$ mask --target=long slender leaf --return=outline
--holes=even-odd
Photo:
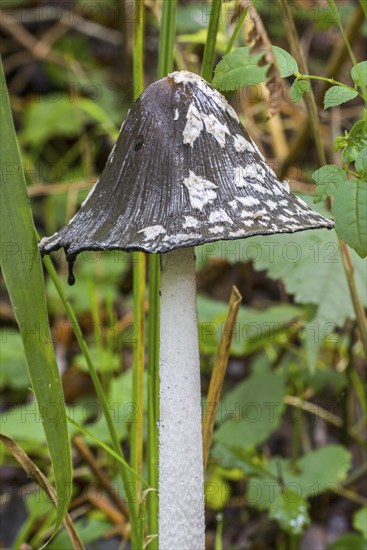
[[[60,526],[67,511],[70,499],[72,486],[72,476],[71,457],[62,387],[51,339],[47,311],[42,268],[31,211],[27,195],[23,169],[15,133],[2,65],[0,60],[0,78],[2,91],[0,108],[1,120],[1,137],[0,141],[1,167],[0,193],[1,199],[1,264],[5,280],[21,335],[33,390],[36,398],[48,445],[54,472],[58,500],[55,532]]]

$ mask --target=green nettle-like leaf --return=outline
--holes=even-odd
[[[279,425],[283,407],[283,400],[285,389],[283,379],[270,372],[255,374],[240,384],[224,398],[217,415],[217,419],[221,424],[215,434],[215,441],[228,447],[238,447],[246,449],[251,448],[263,442]]]
[[[310,522],[310,518],[308,512],[308,506],[304,499],[303,499],[295,492],[288,490],[279,493],[269,507],[269,517],[276,520],[284,531],[294,535],[301,535],[306,527]]]
[[[366,147],[360,151],[355,161],[355,166],[356,170],[360,176],[367,176],[367,147]]]
[[[263,56],[263,52],[251,54],[251,47],[242,47],[236,49],[224,56],[222,60],[216,66],[212,85],[223,92],[235,90],[246,86],[255,85],[266,81],[266,75],[269,65],[259,66],[259,63]]]
[[[358,96],[358,92],[356,90],[352,90],[343,86],[336,85],[329,88],[325,94],[324,99],[324,110],[344,103],[353,99]]]
[[[300,80],[296,79],[293,83],[290,89],[290,97],[291,101],[296,102],[300,101],[302,98],[304,93],[309,91],[311,87],[310,82],[306,80]]]
[[[263,465],[264,474],[251,480],[247,490],[247,501],[258,509],[263,510],[271,507],[281,494],[288,500],[299,502],[331,490],[338,489],[339,484],[345,479],[351,464],[351,455],[343,446],[335,445],[330,445],[305,454],[298,462],[296,471],[292,466],[291,461],[276,457],[272,458],[267,465]]]
[[[323,229],[315,231],[306,231],[293,234],[259,236],[236,241],[211,243],[198,249],[201,258],[206,261],[219,258],[231,263],[252,261],[256,271],[265,271],[271,279],[282,280],[288,293],[293,295],[296,303],[314,305],[314,314],[308,323],[305,335],[310,366],[314,365],[317,351],[326,337],[330,343],[337,341],[336,329],[343,326],[347,318],[356,319],[340,255],[336,231]],[[355,271],[355,277],[358,291],[365,306],[367,306],[365,287],[365,262],[352,250],[351,255]],[[330,215],[320,203],[315,209],[324,215]],[[311,196],[301,195],[309,205],[312,201]]]
[[[238,89],[246,86],[255,85],[267,81],[267,72],[269,68],[269,64],[261,66],[258,64],[263,57],[263,52],[255,53],[251,53],[251,47],[242,47],[234,50],[223,57],[216,67],[214,77],[212,82],[213,86],[224,92]],[[278,69],[281,77],[287,77],[299,71],[296,61],[290,54],[281,48],[272,46]]]
[[[71,458],[64,402],[61,382],[50,333],[47,311],[42,266],[32,216],[27,195],[23,169],[15,133],[2,65],[0,61],[0,77],[2,93],[2,99],[0,107],[1,121],[1,151],[2,172],[0,185],[1,199],[1,267],[20,331],[32,386],[38,405],[38,411],[33,411],[33,419],[28,422],[42,421],[53,466],[58,499],[57,514],[55,529],[59,528],[67,510],[71,495],[72,481]]]
[[[322,167],[313,173],[312,176],[317,185],[317,190],[314,197],[314,203],[317,203],[323,200],[329,196],[334,194],[339,184],[347,180],[347,175],[345,171],[336,165],[327,165]]]
[[[367,182],[356,180],[348,180],[340,184],[336,190],[332,207],[335,218],[335,228],[340,238],[358,253],[364,259],[367,255]]]
[[[367,86],[367,61],[363,61],[359,63],[352,67],[351,71],[351,75],[353,80],[357,86],[362,87],[363,87]]]
[[[360,509],[354,513],[353,518],[353,526],[356,530],[361,532],[365,540],[367,540],[367,506],[365,506]]]
[[[351,129],[349,133],[347,133],[346,140],[346,146],[342,153],[342,158],[343,162],[348,164],[355,161],[359,154],[363,149],[367,147],[367,111],[366,111],[363,119],[356,122]]]

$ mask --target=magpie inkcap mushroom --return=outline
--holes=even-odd
[[[261,234],[287,233],[318,228],[333,228],[333,222],[309,208],[305,202],[291,193],[287,182],[280,182],[240,122],[236,113],[223,96],[200,77],[190,72],[182,71],[173,73],[149,86],[134,104],[121,128],[119,136],[100,178],[96,183],[74,218],[62,229],[50,237],[42,239],[39,246],[42,253],[46,254],[63,247],[68,261],[72,264],[77,254],[85,250],[105,250],[116,249],[154,253],[164,253],[177,248],[195,246],[212,241],[242,238]]]

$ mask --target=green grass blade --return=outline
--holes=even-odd
[[[47,311],[42,266],[30,207],[27,195],[23,169],[15,133],[2,64],[0,60],[0,74],[2,97],[0,108],[1,128],[0,150],[2,171],[0,184],[1,206],[1,264],[4,277],[21,335],[33,390],[36,397],[53,467],[58,499],[55,531],[59,528],[67,511],[70,499],[72,486],[72,468],[66,417],[62,387],[52,343]]]
[[[213,81],[212,80],[212,76],[215,56],[215,50],[216,40],[219,24],[221,9],[222,0],[212,0],[210,16],[207,39],[205,46],[202,65],[202,77],[209,82]]]

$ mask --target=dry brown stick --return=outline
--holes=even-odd
[[[127,505],[120,499],[116,491],[111,484],[108,478],[101,469],[98,465],[95,458],[89,448],[84,442],[81,436],[76,435],[73,439],[73,444],[82,458],[88,465],[93,474],[97,480],[100,486],[104,489],[111,499],[116,505],[122,514],[127,518],[129,517]]]
[[[50,45],[44,43],[36,38],[30,33],[8,13],[1,11],[0,16],[0,27],[4,29],[7,33],[12,35],[16,40],[32,53],[33,56],[42,60],[47,59],[61,66],[66,66],[64,58],[60,55],[52,51]]]
[[[344,424],[342,419],[338,416],[323,408],[318,405],[312,403],[301,398],[296,397],[288,395],[284,396],[284,403],[290,406],[297,408],[314,415],[334,426],[341,429]],[[349,435],[360,445],[365,446],[366,442],[364,438],[359,435],[357,431],[350,427],[348,430]]]
[[[298,36],[291,10],[287,0],[277,0],[284,15],[285,15],[283,27],[289,43],[292,54],[296,60],[302,74],[308,74],[308,70],[306,61]],[[303,96],[309,116],[308,119],[316,145],[317,151],[322,165],[326,164],[324,149],[322,143],[319,127],[319,123],[316,103],[312,87],[310,91]]]
[[[235,323],[242,299],[242,297],[237,288],[233,286],[228,308],[227,316],[212,374],[210,382],[206,404],[203,419],[203,460],[205,469],[207,464],[214,426],[215,418],[216,413],[221,394],[224,378],[226,372],[231,342],[234,331]]]
[[[29,477],[34,478],[37,483],[45,492],[55,506],[57,506],[57,496],[55,490],[41,471],[15,441],[3,434],[0,434],[0,439],[7,448],[22,467]],[[66,514],[64,521],[64,525],[67,532],[73,545],[73,550],[84,550],[84,546],[76,530],[72,520],[69,514]]]
[[[294,162],[299,152],[303,150],[309,133],[310,125],[308,118],[306,118],[303,123],[299,132],[293,140],[288,156],[282,164],[278,172],[280,177],[284,177],[288,166]],[[343,38],[341,37],[339,42],[339,46],[335,48],[325,72],[325,77],[329,78],[336,77],[340,70],[348,55],[348,51]],[[346,31],[346,35],[349,42],[352,46],[358,37],[360,29],[365,19],[361,5],[357,4],[349,25]],[[330,84],[326,82],[322,86],[321,90],[316,99],[317,105],[322,106],[323,98]]]
[[[27,187],[27,192],[29,197],[41,196],[45,195],[67,193],[71,191],[89,190],[93,187],[89,182],[85,181],[81,181],[70,184],[71,183],[67,183],[41,184],[31,185]]]
[[[348,248],[342,240],[339,240],[339,244],[344,268],[350,292],[351,297],[356,315],[357,323],[360,332],[360,336],[365,353],[367,358],[367,329],[366,318],[363,306],[358,294],[358,291],[354,275],[354,268]]]

